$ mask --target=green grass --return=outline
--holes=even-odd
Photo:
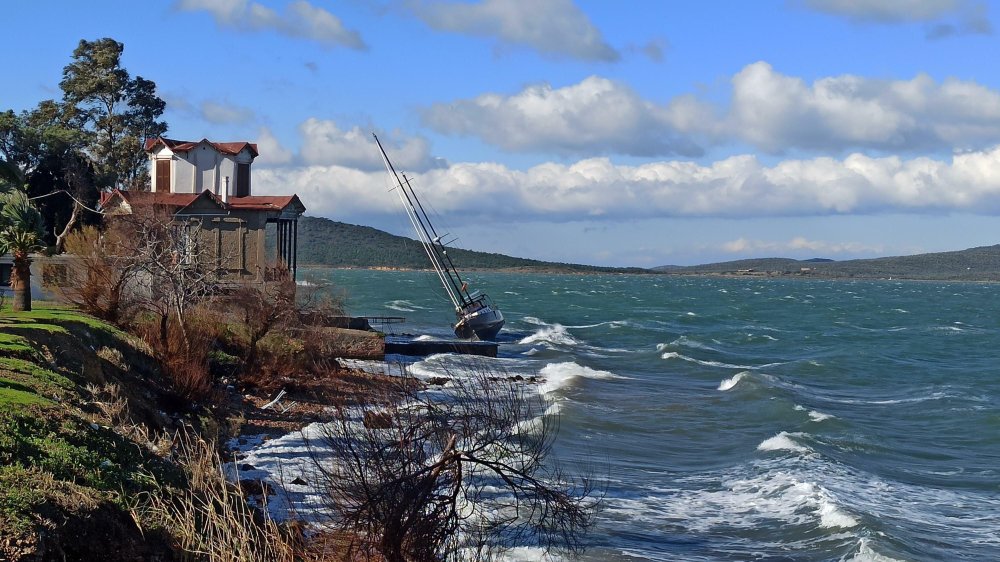
[[[149,488],[154,476],[163,481],[177,480],[166,464],[112,430],[69,415],[55,407],[34,407],[0,409],[0,465],[18,465],[26,468],[34,467],[49,473],[57,480],[68,481],[106,492],[136,492]],[[0,396],[8,392],[24,392],[0,389]]]
[[[45,502],[45,493],[42,486],[38,485],[38,479],[43,475],[38,471],[30,470],[20,466],[8,465],[0,467],[0,526],[9,532],[17,534],[29,532],[34,527],[30,516],[32,511]]]
[[[120,330],[100,320],[85,314],[67,305],[45,301],[36,301],[33,305],[33,310],[26,312],[11,312],[6,306],[0,313],[0,327],[7,327],[45,330],[60,333],[66,333],[65,325],[69,323],[79,324],[100,332],[119,335],[124,334]]]
[[[17,377],[22,382],[26,382],[26,378],[44,387],[41,389],[36,387],[35,390],[42,390],[46,387],[52,386],[67,390],[72,390],[76,387],[71,380],[49,369],[40,366],[34,362],[18,358],[0,358],[0,374],[15,375],[22,375]]]
[[[51,401],[20,385],[16,388],[11,386],[7,386],[7,381],[0,379],[0,407],[19,406],[40,405],[51,404]]]
[[[21,336],[14,334],[0,332],[0,353],[6,356],[29,356],[35,351],[29,344],[28,340]]]

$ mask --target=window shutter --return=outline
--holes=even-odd
[[[156,192],[172,192],[170,169],[171,160],[159,159],[156,162]]]

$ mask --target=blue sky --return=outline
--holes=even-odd
[[[28,110],[44,99],[58,98],[61,74],[79,40],[111,37],[125,44],[124,67],[156,83],[172,139],[258,142],[261,155],[253,167],[255,194],[298,193],[311,214],[410,235],[408,224],[389,187],[370,133],[378,132],[396,166],[408,173],[438,217],[439,228],[457,236],[462,247],[548,260],[623,266],[683,265],[752,257],[853,258],[952,250],[1000,242],[1000,55],[995,19],[1000,5],[973,0],[577,1],[568,0],[388,1],[223,0],[44,2],[5,5],[6,33],[0,36],[6,67],[0,109]]]

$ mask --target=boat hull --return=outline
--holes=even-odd
[[[505,324],[505,320],[501,312],[490,307],[486,307],[475,312],[461,317],[454,327],[455,333],[457,337],[465,339],[471,339],[474,337],[480,340],[491,340],[495,339],[497,335]]]

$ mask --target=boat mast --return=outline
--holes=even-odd
[[[444,266],[441,254],[447,257],[446,253],[435,245],[434,240],[440,245],[440,240],[432,238],[433,226],[428,229],[424,222],[426,218],[426,214],[422,217],[418,214],[413,202],[416,197],[408,181],[401,180],[376,135],[373,133],[376,143],[380,150],[387,172],[394,178],[400,199],[411,223],[432,265],[456,310],[460,310],[465,303],[465,299],[461,296],[460,279],[456,283],[457,273],[453,276],[452,271]]]
[[[447,274],[454,286],[458,288],[459,297],[463,304],[468,304],[472,300],[467,298],[467,293],[463,296],[465,284],[447,251],[445,244],[441,240],[420,201],[415,192],[410,184],[409,178],[403,172],[402,177],[426,224],[430,229],[432,236],[431,240],[440,253],[446,263],[441,262]]]

